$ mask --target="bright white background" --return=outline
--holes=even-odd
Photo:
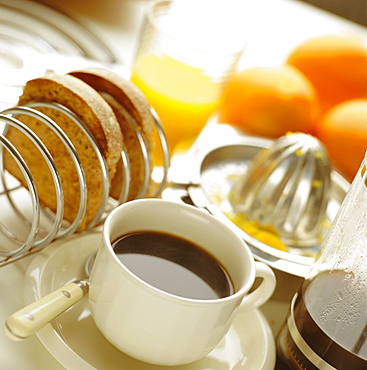
[[[247,33],[248,44],[241,63],[241,67],[256,65],[278,65],[283,61],[289,51],[298,43],[308,38],[322,34],[337,34],[348,35],[364,39],[366,35],[365,29],[361,27],[294,0],[262,0],[252,1],[243,1],[247,8],[243,13],[244,27]],[[135,0],[42,0],[47,3],[65,12],[95,32],[113,51],[120,59],[128,65],[132,63],[138,37],[138,33],[143,17],[143,9],[149,1]],[[35,370],[52,369],[56,370],[62,368],[44,348],[35,336],[20,343],[13,342],[8,339],[0,328],[0,369],[9,370]],[[23,260],[4,267],[0,268],[0,294],[1,298],[0,313],[0,327],[7,316],[23,306],[22,294],[23,276],[32,257],[28,257]],[[278,328],[280,320],[284,315],[284,311],[276,313],[270,303],[264,309],[274,330]],[[287,308],[287,302],[282,306]]]

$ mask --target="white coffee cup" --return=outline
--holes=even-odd
[[[243,240],[221,222],[204,211],[191,206],[158,199],[143,199],[125,203],[111,212],[104,224],[102,245],[99,250],[92,270],[89,297],[90,308],[97,326],[108,341],[125,353],[145,362],[162,365],[178,365],[192,362],[206,356],[220,342],[230,327],[237,310],[250,310],[258,307],[270,298],[275,288],[275,278],[271,268],[260,262],[255,262],[249,248]],[[111,243],[122,235],[145,230],[158,231],[172,234],[193,242],[208,251],[220,261],[230,275],[235,287],[235,293],[224,298],[204,300],[186,298],[171,294],[156,288],[133,274],[119,259],[115,253]],[[261,284],[252,292],[248,293],[253,285],[256,276],[262,278]]]

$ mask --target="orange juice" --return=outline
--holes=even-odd
[[[206,123],[208,119],[216,109],[221,92],[222,84],[213,80],[204,70],[184,63],[165,55],[144,55],[137,60],[132,71],[131,81],[143,92],[150,104],[156,111],[160,118],[166,135],[171,152],[181,142],[195,138]]]

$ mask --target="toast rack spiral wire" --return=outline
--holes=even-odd
[[[122,149],[121,156],[123,182],[118,199],[114,199],[109,195],[110,189],[110,183],[107,165],[98,144],[90,132],[73,112],[60,104],[47,102],[29,104],[4,110],[0,114],[0,255],[0,267],[40,250],[56,239],[64,238],[77,232],[86,212],[87,196],[86,176],[77,151],[72,142],[66,134],[54,120],[36,109],[41,107],[55,110],[67,116],[80,128],[89,141],[96,154],[102,174],[102,200],[94,218],[87,224],[87,229],[100,225],[112,209],[128,200],[131,180],[131,171],[129,159],[126,148]],[[19,114],[35,118],[50,129],[56,134],[66,148],[75,167],[79,184],[79,205],[77,215],[71,223],[64,221],[64,193],[57,166],[47,147],[31,129],[17,118]],[[155,111],[151,108],[155,123],[155,128],[162,156],[162,166],[158,168],[152,168],[152,160],[143,136],[133,118],[117,101],[112,101],[112,97],[104,97],[111,104],[118,105],[118,109],[122,112],[134,131],[140,148],[143,166],[143,181],[136,198],[148,197],[148,188],[156,169],[159,173],[159,178],[151,197],[158,197],[166,186],[168,169],[170,164],[170,157],[167,143],[163,128],[159,118]],[[41,153],[51,174],[56,194],[56,211],[52,212],[41,204],[33,176],[25,160],[6,135],[10,126],[28,137]],[[4,169],[4,153],[6,149],[20,169],[27,187],[24,187]]]

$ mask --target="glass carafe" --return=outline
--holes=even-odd
[[[293,298],[289,314],[286,321],[277,338],[277,364],[276,369],[354,369],[367,369],[367,186],[367,161],[365,157],[355,178],[326,236],[321,249],[305,280],[300,289]]]

